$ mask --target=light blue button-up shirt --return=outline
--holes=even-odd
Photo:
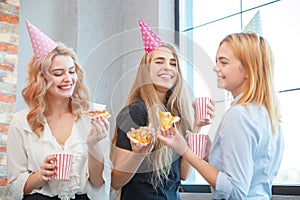
[[[257,200],[264,199],[271,199],[272,193],[271,194],[272,183],[279,170],[283,152],[283,137],[281,127],[279,127],[277,135],[273,134],[272,129],[267,111],[263,106],[259,107],[253,104],[248,104],[248,110],[243,106],[235,104],[241,96],[239,96],[231,103],[231,107],[225,114],[220,124],[211,148],[209,158],[210,164],[217,168],[219,171],[216,182],[216,189],[211,188],[213,199],[232,199],[236,200],[249,199]]]

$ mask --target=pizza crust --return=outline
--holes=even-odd
[[[106,118],[109,118],[111,116],[109,112],[105,110],[93,110],[89,111],[81,111],[81,113],[85,116],[92,118],[94,118],[102,116]]]

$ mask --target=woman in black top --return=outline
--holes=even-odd
[[[193,117],[189,95],[185,87],[177,55],[173,47],[161,41],[159,37],[155,35],[156,41],[159,40],[159,45],[154,46],[150,52],[145,45],[145,53],[142,59],[134,82],[131,89],[127,104],[121,111],[118,116],[113,142],[112,151],[112,159],[114,166],[112,173],[112,187],[115,189],[121,189],[121,200],[143,199],[141,200],[166,199],[174,200],[180,199],[178,189],[181,180],[187,179],[191,171],[191,166],[177,154],[154,137],[150,144],[146,145],[133,143],[127,138],[126,133],[132,128],[138,129],[141,126],[147,126],[151,123],[153,128],[158,128],[156,113],[157,107],[169,112],[181,118],[177,125],[179,132],[184,133],[188,130],[192,130]],[[194,123],[194,131],[198,131],[200,127],[209,123],[209,121],[202,123]],[[152,37],[155,33],[151,32]]]

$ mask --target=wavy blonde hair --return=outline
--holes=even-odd
[[[275,89],[274,84],[274,60],[272,51],[270,46],[266,39],[257,35],[256,33],[237,33],[226,36],[220,43],[220,47],[225,41],[230,47],[234,55],[242,64],[246,71],[248,75],[248,79],[249,83],[246,90],[241,97],[237,103],[243,105],[247,107],[247,103],[254,103],[260,106],[262,105],[266,107],[271,123],[274,134],[276,134],[278,130],[278,126],[281,120],[280,108]]]
[[[83,70],[77,61],[77,57],[75,53],[72,49],[67,47],[63,43],[58,43],[56,48],[43,57],[37,58],[33,56],[27,66],[27,83],[26,87],[22,91],[22,95],[30,110],[26,118],[33,132],[34,132],[39,138],[44,130],[44,125],[45,121],[44,117],[47,112],[48,106],[47,108],[46,97],[47,90],[48,86],[45,79],[50,77],[49,70],[53,59],[57,56],[61,55],[65,56],[69,56],[73,59],[75,66],[75,70],[77,74],[78,78],[72,97],[70,97],[69,105],[76,119],[80,119],[80,109],[84,108],[88,108],[88,90],[85,86],[83,82],[84,76],[84,72]]]
[[[191,110],[191,102],[187,88],[187,87],[183,79],[181,69],[178,61],[178,57],[175,49],[171,45],[167,44],[164,44],[159,47],[164,47],[170,49],[173,55],[176,60],[176,65],[178,69],[178,79],[176,83],[173,87],[168,93],[168,97],[164,103],[160,101],[156,91],[154,83],[150,80],[150,64],[154,50],[148,54],[144,54],[142,58],[134,81],[130,90],[130,93],[127,101],[127,105],[129,105],[136,101],[141,99],[145,104],[147,108],[148,112],[148,123],[151,123],[154,128],[158,127],[158,124],[156,115],[157,107],[169,112],[173,115],[179,116],[181,119],[178,126],[179,131],[184,135],[186,130],[191,130],[192,125],[193,121],[193,116]],[[161,182],[163,179],[167,179],[170,172],[171,164],[173,160],[173,151],[168,147],[158,140],[156,140],[154,149],[153,153],[151,157],[149,157],[151,163],[153,163],[153,171],[154,179]],[[113,145],[116,141],[118,127],[116,126],[113,139]]]

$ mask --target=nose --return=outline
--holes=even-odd
[[[67,73],[66,74],[64,77],[64,81],[67,82],[68,82],[72,81],[72,77],[71,74]]]
[[[164,66],[166,70],[171,71],[171,64],[167,63],[164,65]]]
[[[213,71],[218,72],[220,71],[220,66],[219,68],[218,64],[216,64],[213,69]]]

